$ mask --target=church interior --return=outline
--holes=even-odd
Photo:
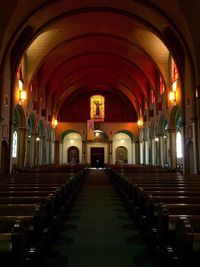
[[[104,266],[142,266],[151,267],[163,266],[176,267],[189,267],[194,259],[200,260],[200,191],[199,187],[200,161],[200,51],[199,17],[200,0],[175,0],[171,1],[157,0],[38,0],[34,1],[20,0],[3,1],[0,13],[0,164],[0,259],[11,260],[11,266],[26,267],[37,266],[47,251],[58,249],[54,259],[41,263],[41,267],[81,266],[93,267]],[[154,247],[154,253],[147,251],[144,257],[139,243],[129,238],[127,242],[120,241],[125,235],[125,227],[130,236],[133,231],[137,232],[144,247]],[[61,257],[57,236],[59,235],[69,255]],[[78,239],[78,244],[73,250],[68,235]],[[85,231],[91,231],[91,236],[97,235],[99,242],[89,239]],[[117,227],[126,216],[122,236]],[[30,237],[30,224],[34,229],[32,234],[39,238]],[[93,248],[107,248],[107,254]],[[136,251],[140,251],[140,258],[136,258]],[[81,218],[82,206],[86,212]],[[94,257],[102,259],[94,263]],[[38,241],[41,235],[46,237]],[[156,253],[161,255],[157,260]],[[148,261],[141,261],[146,257]],[[154,213],[159,214],[158,219]],[[77,228],[76,234],[73,226]]]

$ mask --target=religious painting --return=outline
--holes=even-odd
[[[101,95],[93,95],[92,97],[91,95],[90,102],[90,119],[92,119],[96,121],[104,121],[105,113],[105,101],[103,96]]]
[[[69,148],[67,152],[68,152],[68,163],[79,163],[79,151],[77,147],[73,146],[69,147]]]
[[[122,146],[118,146],[120,147],[117,147],[116,152],[116,163],[127,163],[128,160],[127,159],[128,157],[127,156],[128,152],[127,154],[127,148]]]

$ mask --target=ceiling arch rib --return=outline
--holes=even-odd
[[[110,80],[111,78],[116,81],[119,80],[121,84],[126,84],[127,88],[134,94],[140,103],[141,103],[141,98],[147,98],[147,95],[143,94],[145,93],[141,85],[146,86],[144,85],[148,86],[148,82],[146,80],[142,80],[143,77],[141,77],[141,81],[139,85],[137,82],[139,82],[133,78],[135,77],[132,74],[132,76],[127,73],[123,73],[118,69],[116,69],[112,67],[97,65],[99,66],[89,66],[85,68],[82,68],[76,71],[70,75],[65,76],[63,80],[63,87],[66,91],[68,87],[68,83],[70,83],[76,79],[76,76],[81,77],[85,77],[88,75],[92,76],[91,77],[99,75],[106,77],[107,77],[108,75]],[[120,86],[118,86],[119,91],[120,90]]]
[[[166,80],[168,79],[168,62],[169,52],[167,48],[154,32],[152,32],[153,27],[147,28],[148,24],[136,17],[132,13],[114,8],[91,7],[89,8],[82,8],[60,15],[48,21],[40,28],[38,36],[32,43],[27,50],[27,65],[31,66],[28,70],[28,81],[31,81],[34,74],[38,73],[39,81],[39,90],[44,91],[48,86],[48,95],[56,95],[61,102],[60,107],[65,101],[64,97],[68,97],[76,91],[88,86],[92,83],[95,89],[101,83],[104,87],[108,83],[112,85],[115,84],[116,89],[131,97],[133,106],[137,109],[138,105],[142,105],[142,100],[147,98],[149,94],[149,88],[155,90],[157,75],[161,70],[162,77]],[[100,67],[104,63],[104,68]],[[81,80],[85,84],[80,84]]]
[[[74,57],[67,59],[65,63],[64,63],[56,69],[55,69],[53,74],[51,74],[51,77],[46,78],[46,79],[50,85],[52,82],[52,86],[48,86],[50,94],[51,88],[55,90],[61,89],[61,82],[63,79],[62,75],[66,76],[69,71],[74,72],[76,71],[76,68],[80,68],[80,66],[87,68],[87,64],[106,64],[113,67],[118,67],[121,73],[118,74],[117,77],[123,76],[123,72],[127,72],[127,76],[128,75],[133,77],[143,93],[145,98],[148,96],[146,91],[149,86],[146,86],[147,82],[144,83],[143,80],[152,79],[148,82],[152,84],[155,88],[155,74],[156,70],[151,61],[150,64],[148,58],[141,54],[140,58],[142,58],[140,66],[138,67],[135,62],[131,62],[130,58],[124,58],[118,54],[109,54],[106,50],[106,52],[100,51],[102,52],[93,53],[93,52],[81,55],[81,54],[77,55]],[[41,84],[41,88],[45,88],[44,77],[43,73],[42,68],[40,74],[42,77],[43,84]],[[57,57],[55,56],[51,59],[54,63]],[[152,73],[147,78],[146,76],[146,72]],[[144,69],[146,70],[141,70],[141,65]],[[64,85],[63,90],[67,89]],[[50,63],[48,59],[48,67]],[[59,81],[59,85],[58,85],[56,81]],[[46,61],[44,64],[47,65]],[[122,50],[121,54],[124,52]],[[146,66],[143,67],[142,64]],[[61,57],[64,58],[64,55]],[[78,47],[74,47],[78,49]]]
[[[27,51],[28,59],[31,64],[30,65],[34,67],[31,69],[36,69],[35,62],[41,62],[41,60],[39,60],[39,55],[44,57],[45,55],[43,51],[44,49],[45,53],[49,51],[58,44],[66,39],[66,30],[65,31],[65,39],[61,38],[58,38],[58,33],[62,33],[61,27],[60,24],[65,24],[65,29],[69,30],[67,31],[68,35],[67,37],[69,38],[81,33],[83,34],[83,29],[79,29],[80,32],[77,33],[72,31],[71,35],[71,37],[69,33],[73,23],[75,23],[76,19],[75,20],[74,16],[72,22],[67,24],[63,22],[59,24],[59,28],[54,25],[55,28],[49,29],[43,34],[47,36],[46,37],[42,35],[39,36],[33,43],[29,48]],[[145,52],[145,49],[144,44],[147,43],[145,39],[149,33],[150,32],[145,31],[144,27],[140,25],[139,26],[137,22],[137,27],[138,28],[134,27],[136,22],[130,21],[130,19],[127,20],[129,21],[125,23],[126,27],[128,23],[129,29],[130,30],[128,36],[127,33],[127,29],[124,33],[124,27],[116,32],[116,28],[120,28],[119,25],[115,27],[116,25],[110,29],[110,33],[107,28],[105,32],[105,33],[118,35],[122,38],[128,37],[135,42],[135,39],[138,43],[136,44],[141,47],[142,47]],[[162,46],[162,42],[156,36],[152,34],[151,39],[151,41],[155,43],[158,42],[160,47]],[[40,53],[33,53],[34,51],[34,47],[38,47],[39,45],[40,49]],[[79,23],[80,26],[81,24],[85,25],[85,17],[84,19],[84,23],[81,23],[83,19],[81,14],[80,16]],[[140,34],[140,38],[137,37],[139,32],[143,29],[142,34]],[[100,26],[101,31],[100,33],[104,32],[104,28],[103,30]],[[155,54],[155,52],[158,50],[154,50],[151,52]],[[52,42],[52,38],[56,40],[58,40],[53,42]],[[160,52],[159,57],[160,62],[161,60]],[[130,54],[131,49],[127,50]],[[80,28],[82,27],[78,27],[72,26],[75,28]],[[117,15],[117,17],[114,21],[118,19],[119,19]],[[95,26],[98,28],[98,25]],[[123,20],[125,19],[123,16]],[[93,46],[91,43],[90,46],[92,45],[93,48]]]
[[[144,72],[150,81],[153,86],[155,81],[154,76],[156,65],[147,53],[128,40],[106,34],[88,34],[86,35],[76,36],[76,38],[63,42],[48,53],[43,60],[40,70],[42,74],[44,80],[48,79],[50,73],[65,61],[68,53],[72,57],[76,58],[82,54],[89,54],[94,52],[103,54],[114,53],[119,57],[123,55],[124,58],[142,70],[146,70]]]
[[[104,87],[102,87],[102,83],[103,85],[107,84],[109,87],[109,88],[113,88],[117,91],[119,91],[125,95],[132,103],[136,111],[138,111],[138,104],[137,100],[133,94],[131,92],[124,84],[120,84],[121,86],[121,90],[117,90],[117,89],[119,85],[118,83],[121,83],[121,81],[113,80],[108,81],[107,77],[106,80],[102,77],[98,77],[99,85],[97,85],[96,79],[98,78],[94,77],[92,78],[94,79],[89,78],[85,78],[82,80],[76,81],[76,83],[71,84],[68,88],[68,90],[64,91],[63,92],[59,99],[60,100],[55,103],[56,107],[56,110],[59,111],[64,102],[74,93],[78,90],[73,89],[75,88],[79,88],[79,90],[83,90],[86,92],[90,91],[92,92],[99,91],[97,92],[102,91],[102,92],[107,89],[104,85]],[[83,84],[87,84],[87,87],[85,88],[84,89]]]
[[[93,91],[99,89],[97,90],[101,90],[100,86],[104,83],[105,86],[108,82],[113,86],[114,86],[112,81],[115,81],[115,90],[120,91],[124,93],[129,94],[129,99],[135,101],[131,103],[134,104],[139,103],[137,104],[141,106],[142,96],[139,91],[130,90],[130,85],[122,81],[121,79],[119,80],[115,77],[113,77],[110,73],[110,82],[105,76],[98,74],[91,76],[84,76],[78,80],[74,80],[74,81],[68,84],[68,89],[60,93],[62,94],[57,94],[57,99],[61,102],[66,100],[62,97],[65,96],[66,98],[66,96],[70,97],[71,94],[80,89],[78,88],[84,84],[86,87],[91,88],[91,82],[93,86]],[[70,92],[69,88],[73,88],[74,89]],[[106,89],[104,85],[102,90],[102,91]],[[123,88],[127,88],[126,92]],[[87,91],[86,88],[85,91]],[[109,90],[110,89],[106,90],[109,91]],[[97,82],[98,79],[98,84]]]
[[[101,64],[106,64],[107,62],[107,68],[111,69],[115,69],[118,70],[117,76],[116,76],[119,80],[119,77],[123,77],[124,76],[132,78],[138,85],[145,97],[147,97],[146,92],[147,85],[149,82],[142,72],[134,66],[122,60],[112,56],[103,54],[103,57],[100,53],[99,55],[93,54],[94,55],[87,56],[83,55],[78,57],[79,60],[77,62],[72,60],[72,62],[70,61],[60,67],[60,69],[55,71],[48,80],[49,82],[49,94],[51,90],[51,88],[54,90],[58,90],[64,88],[64,90],[67,88],[66,83],[63,87],[62,85],[62,81],[66,76],[71,81],[73,76],[71,75],[75,75],[82,72],[80,72],[80,68],[82,71],[87,70],[89,64],[89,66],[94,63],[93,68],[100,66],[98,65]],[[84,57],[84,60],[80,61],[80,60],[80,59]],[[126,65],[130,65],[131,66],[126,66]],[[90,69],[91,73],[93,72]],[[92,61],[90,60],[88,59],[92,59]],[[68,67],[71,66],[71,68]],[[125,70],[128,69],[128,71]],[[79,69],[74,69],[77,68]]]

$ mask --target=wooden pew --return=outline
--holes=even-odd
[[[178,258],[176,254],[176,224],[180,217],[185,216],[195,216],[199,214],[200,214],[200,204],[160,204],[158,208],[158,237],[159,245],[158,243],[160,254],[164,259],[165,257],[165,262],[172,264],[174,260],[174,265],[178,264],[177,263]]]
[[[183,216],[177,221],[176,228],[176,236],[177,238],[176,247],[178,259],[178,266],[184,267],[195,266],[196,266],[197,262],[199,262],[200,256],[200,215],[195,215],[191,216]]]
[[[1,204],[0,207],[0,237],[1,249],[0,254],[2,258],[6,256],[11,257],[13,262],[15,260],[18,265],[23,267],[22,263],[28,254],[30,249],[34,250],[34,257],[38,257],[41,252],[43,245],[43,230],[44,232],[43,217],[44,214],[42,205],[23,204],[19,204],[15,205],[11,204],[5,205]]]
[[[27,255],[27,243],[26,245],[27,236],[22,224],[20,220],[12,217],[13,216],[5,216],[1,217],[0,215],[0,261],[7,264],[5,265],[8,266],[15,266],[19,267],[24,266],[25,261],[24,263],[25,258]]]

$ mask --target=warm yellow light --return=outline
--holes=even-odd
[[[19,90],[22,91],[23,89],[23,82],[20,80],[18,80],[18,82]]]
[[[174,81],[172,85],[172,91],[175,92],[176,92],[177,88],[177,81]]]
[[[175,102],[176,98],[176,92],[172,91],[170,91],[169,96],[169,100]]]
[[[20,101],[25,101],[27,96],[26,93],[26,91],[24,90],[20,90],[19,93],[19,97]]]
[[[139,127],[143,126],[143,120],[141,119],[139,119],[137,123]]]
[[[157,137],[155,137],[155,142],[158,142],[159,140],[159,138]]]
[[[58,123],[57,119],[53,119],[52,122],[52,126],[55,127],[59,124]]]

